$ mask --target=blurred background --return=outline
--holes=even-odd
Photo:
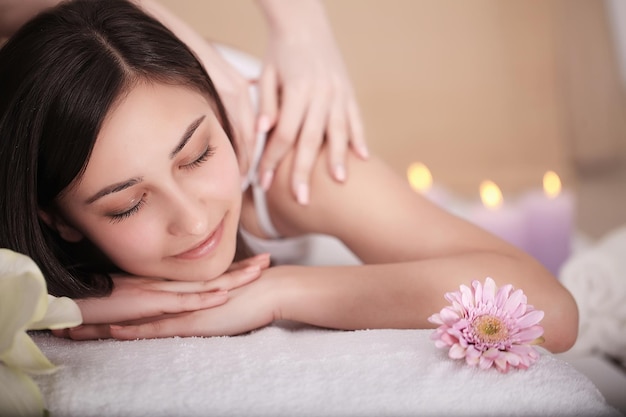
[[[369,146],[404,177],[411,162],[421,161],[430,168],[435,183],[464,198],[478,199],[479,182],[487,178],[499,185],[505,198],[540,186],[544,172],[552,169],[561,177],[564,187],[577,193],[577,228],[592,239],[626,223],[626,1],[620,0],[510,0],[505,2],[497,0],[326,0],[326,10],[351,75],[363,115]],[[208,38],[217,40],[262,58],[267,35],[265,22],[254,0],[159,0]]]

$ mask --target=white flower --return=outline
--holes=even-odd
[[[38,387],[27,374],[50,373],[56,369],[27,334],[26,330],[58,329],[76,326],[82,322],[80,310],[74,301],[66,297],[58,298],[48,295],[45,280],[37,265],[27,256],[5,249],[0,250],[0,415],[14,416],[19,415],[44,415],[44,401]]]

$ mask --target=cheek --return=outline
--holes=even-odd
[[[210,186],[211,191],[215,193],[216,197],[219,196],[227,198],[241,198],[241,178],[235,152],[229,149],[216,154],[213,159],[207,161],[205,173],[202,177],[202,180],[206,181]]]
[[[144,221],[145,219],[138,218],[133,222],[128,222],[122,227],[96,227],[92,228],[88,231],[87,236],[111,261],[119,267],[126,270],[134,270],[133,265],[144,262],[160,254],[163,241],[163,233],[155,228],[156,224],[153,222]]]

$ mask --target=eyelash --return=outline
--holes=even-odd
[[[128,218],[138,212],[141,207],[145,204],[144,195],[141,199],[136,205],[125,211],[121,213],[114,214],[110,214],[109,217],[111,218],[111,222],[116,223]]]
[[[111,222],[116,223],[126,219],[138,212],[141,207],[145,204],[145,193],[141,199],[136,205],[125,211],[121,213],[114,214],[110,214]],[[208,145],[204,152],[195,160],[192,162],[181,166],[182,169],[192,169],[196,168],[200,166],[205,162],[215,153],[215,146]]]
[[[208,160],[208,158],[212,156],[215,152],[215,147],[207,144],[207,148],[205,150],[197,159],[190,163],[185,165],[182,165],[181,168],[186,169],[191,169],[199,167],[201,165]]]

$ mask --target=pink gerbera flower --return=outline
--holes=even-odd
[[[514,290],[510,284],[497,289],[493,278],[487,277],[483,286],[478,280],[473,281],[471,289],[464,285],[460,285],[460,291],[446,293],[445,298],[453,305],[445,307],[437,314],[432,315],[428,321],[440,325],[431,336],[438,348],[449,348],[448,356],[453,359],[465,359],[467,364],[485,369],[495,366],[499,372],[507,372],[511,367],[526,369],[540,357],[534,346],[543,334],[543,327],[538,324],[544,316],[544,312],[535,308],[527,303],[527,298],[520,289]]]

